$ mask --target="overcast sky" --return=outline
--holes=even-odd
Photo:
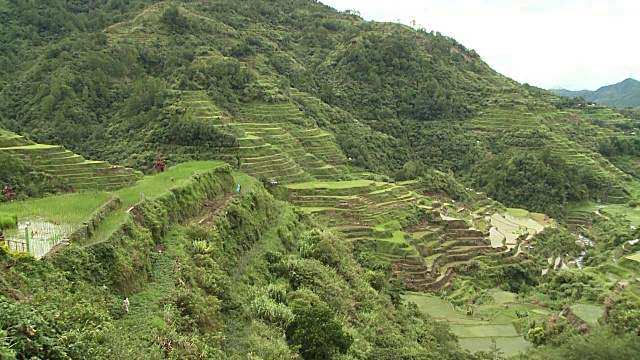
[[[490,1],[464,0],[319,0],[325,4],[340,10],[350,9],[359,11],[365,20],[401,22],[407,24],[413,20],[428,31],[435,30],[454,38],[468,48],[473,49],[494,69],[516,81],[544,88],[561,87],[572,90],[595,90],[602,86],[616,83],[630,77],[640,80],[640,0],[541,0],[537,1],[497,0]]]

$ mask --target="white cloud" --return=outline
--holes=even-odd
[[[637,44],[637,37],[640,33],[640,2],[628,0],[595,1],[591,0],[539,1],[518,1],[426,0],[421,1],[409,0],[383,1],[378,0],[323,0],[325,4],[341,10],[351,9],[360,11],[366,20],[409,22],[413,20],[429,31],[435,30],[454,38],[467,47],[476,50],[488,64],[501,73],[518,81],[545,88],[560,86],[574,90],[593,89],[618,82],[630,77],[640,80],[640,48]]]

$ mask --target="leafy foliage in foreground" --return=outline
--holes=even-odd
[[[379,291],[372,288],[369,281],[375,279],[355,262],[347,245],[338,233],[320,228],[306,216],[286,204],[276,201],[261,187],[255,184],[247,193],[232,200],[206,225],[180,226],[162,216],[124,225],[129,236],[136,236],[136,241],[123,240],[84,248],[72,246],[50,260],[36,261],[32,258],[8,253],[0,246],[0,266],[6,269],[0,276],[3,285],[0,323],[5,345],[1,350],[19,357],[44,356],[51,359],[84,358],[99,359],[137,357],[142,359],[173,358],[245,358],[247,353],[256,358],[302,357],[306,359],[347,357],[380,359],[397,358],[398,353],[409,358],[463,359],[470,356],[456,346],[455,339],[446,326],[423,315],[414,307],[392,302],[386,285],[378,283]],[[190,194],[186,191],[176,191],[177,203],[184,203]],[[130,301],[130,311],[126,313],[121,300],[127,295]],[[156,204],[155,213],[163,213],[167,210]],[[143,276],[128,274],[135,267]]]

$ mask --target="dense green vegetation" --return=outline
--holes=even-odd
[[[551,125],[561,120],[555,106],[569,109],[550,93],[527,85],[521,86],[492,71],[477,55],[451,38],[395,24],[369,23],[352,14],[341,14],[320,4],[301,0],[292,3],[249,1],[240,5],[232,1],[155,3],[142,1],[61,2],[25,9],[26,3],[7,0],[3,26],[4,44],[8,51],[3,61],[11,64],[2,75],[1,126],[25,134],[42,143],[60,144],[88,158],[107,160],[148,172],[158,154],[173,163],[192,159],[225,158],[243,148],[243,133],[249,129],[224,123],[241,123],[251,116],[246,109],[255,102],[281,103],[292,100],[305,113],[300,125],[314,123],[331,132],[351,164],[394,177],[410,160],[444,172],[453,171],[455,176],[483,189],[498,200],[556,214],[561,204],[576,200],[603,200],[612,193],[621,197],[622,179],[587,148],[576,150],[586,154],[585,161],[564,165],[562,160],[572,162],[575,156],[560,145],[548,155],[535,153],[545,166],[534,166],[544,173],[531,175],[524,190],[509,186],[498,189],[490,180],[474,181],[475,176],[492,177],[495,163],[518,163],[527,151],[522,147],[536,147],[550,140],[548,128],[533,129],[543,119]],[[549,180],[544,168],[559,172],[579,173],[580,179],[561,177]],[[538,190],[551,186],[558,187],[548,199],[534,199]],[[554,129],[560,143],[568,141],[569,131]],[[517,129],[498,126],[503,119],[522,126]],[[204,98],[193,103],[190,91],[201,91]],[[503,178],[513,178],[511,167],[498,171]],[[493,121],[492,128],[482,129],[485,119]],[[202,101],[211,102],[207,109],[201,107]],[[581,183],[573,192],[573,180]],[[511,152],[504,154],[504,147],[513,147]]]
[[[640,243],[639,188],[639,116],[636,110],[616,111],[513,82],[489,68],[474,51],[443,35],[397,24],[366,22],[353,12],[341,13],[314,1],[167,1],[129,0],[31,2],[0,0],[0,183],[14,186],[18,201],[0,206],[0,226],[12,247],[0,249],[0,358],[50,358],[409,359],[611,357],[614,353],[637,358]],[[20,246],[44,236],[38,227],[63,228],[55,247],[40,254]],[[167,170],[153,169],[157,157],[167,162]],[[35,199],[49,193],[78,192]],[[23,250],[45,258],[36,261]]]
[[[57,192],[65,188],[65,182],[55,178],[48,174],[33,168],[19,159],[3,152],[0,152],[0,184],[10,184],[12,189],[16,192],[18,200],[22,198],[42,196],[43,194]]]
[[[446,326],[434,322],[411,307],[392,303],[386,285],[377,290],[371,287],[367,272],[354,261],[346,244],[338,233],[321,229],[311,219],[284,203],[275,201],[260,185],[254,184],[242,194],[223,202],[224,211],[216,213],[207,224],[197,225],[194,218],[182,217],[190,212],[180,206],[199,209],[196,193],[216,201],[226,199],[225,188],[230,188],[229,173],[223,170],[194,180],[155,200],[146,200],[139,208],[140,213],[122,225],[123,234],[89,247],[73,245],[48,259],[40,261],[8,254],[3,246],[0,261],[7,270],[2,275],[3,290],[0,314],[4,341],[3,356],[61,358],[126,358],[135,353],[137,358],[244,358],[248,352],[257,358],[291,357],[297,352],[304,358],[331,358],[334,354],[347,353],[350,357],[382,359],[404,354],[409,358],[433,356],[454,359],[470,356],[457,347]],[[126,295],[131,303],[128,313],[121,302]],[[176,216],[180,216],[183,225],[178,225]]]
[[[569,164],[562,158],[547,151],[540,153],[517,153],[506,152],[488,159],[478,164],[477,174],[482,174],[473,178],[474,185],[487,191],[508,206],[522,206],[533,211],[545,212],[554,215],[562,214],[564,204],[592,198],[599,198],[599,193],[605,192],[611,185],[606,178],[593,177],[590,173],[580,172],[575,165]]]

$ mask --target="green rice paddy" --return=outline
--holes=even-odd
[[[579,318],[588,324],[593,325],[597,325],[598,321],[602,316],[604,312],[602,305],[577,304],[570,306],[571,311]]]
[[[640,207],[636,207],[632,208],[625,204],[601,204],[590,202],[586,203],[582,203],[573,205],[567,209],[571,212],[580,213],[594,213],[596,210],[604,216],[619,218],[624,218],[630,221],[630,224],[636,226],[640,226]]]
[[[293,184],[285,185],[286,188],[298,190],[309,189],[345,189],[357,187],[363,187],[368,186],[373,184],[375,182],[368,180],[353,180],[351,181],[325,182],[310,182]]]
[[[83,221],[96,209],[107,201],[110,197],[109,193],[100,191],[87,191],[85,192],[51,196],[39,199],[33,199],[25,201],[17,201],[13,203],[4,203],[0,204],[0,212],[12,213],[17,215],[20,222],[31,219],[38,218],[50,220],[56,222],[74,226]]]
[[[637,262],[640,262],[640,252],[634,254],[633,255],[627,256],[627,258],[633,260]]]
[[[489,320],[482,320],[477,317],[463,314],[455,309],[448,301],[423,293],[408,293],[402,296],[405,301],[415,303],[421,311],[432,316],[440,321],[445,321],[450,324],[451,330],[459,339],[460,345],[471,352],[482,351],[490,351],[492,343],[495,338],[497,347],[503,352],[504,356],[512,356],[533,346],[522,337],[511,323],[517,318],[514,311],[521,308],[527,309],[535,308],[531,305],[524,304],[520,307],[518,303],[514,303],[515,294],[499,290],[494,290],[490,292],[496,301],[494,305],[486,305],[493,310],[488,312],[492,314]],[[504,310],[503,305],[509,303],[510,310]]]
[[[500,304],[511,303],[516,302],[516,297],[518,296],[514,293],[506,291],[496,289],[491,291],[491,294],[496,304]]]
[[[115,194],[121,199],[123,204],[128,205],[132,205],[140,201],[142,195],[148,197],[158,197],[171,188],[179,185],[190,178],[191,176],[211,170],[224,164],[223,162],[215,161],[196,161],[192,162],[182,163],[169,168],[164,172],[149,176],[145,176],[142,180],[138,181],[134,186],[116,191]]]

